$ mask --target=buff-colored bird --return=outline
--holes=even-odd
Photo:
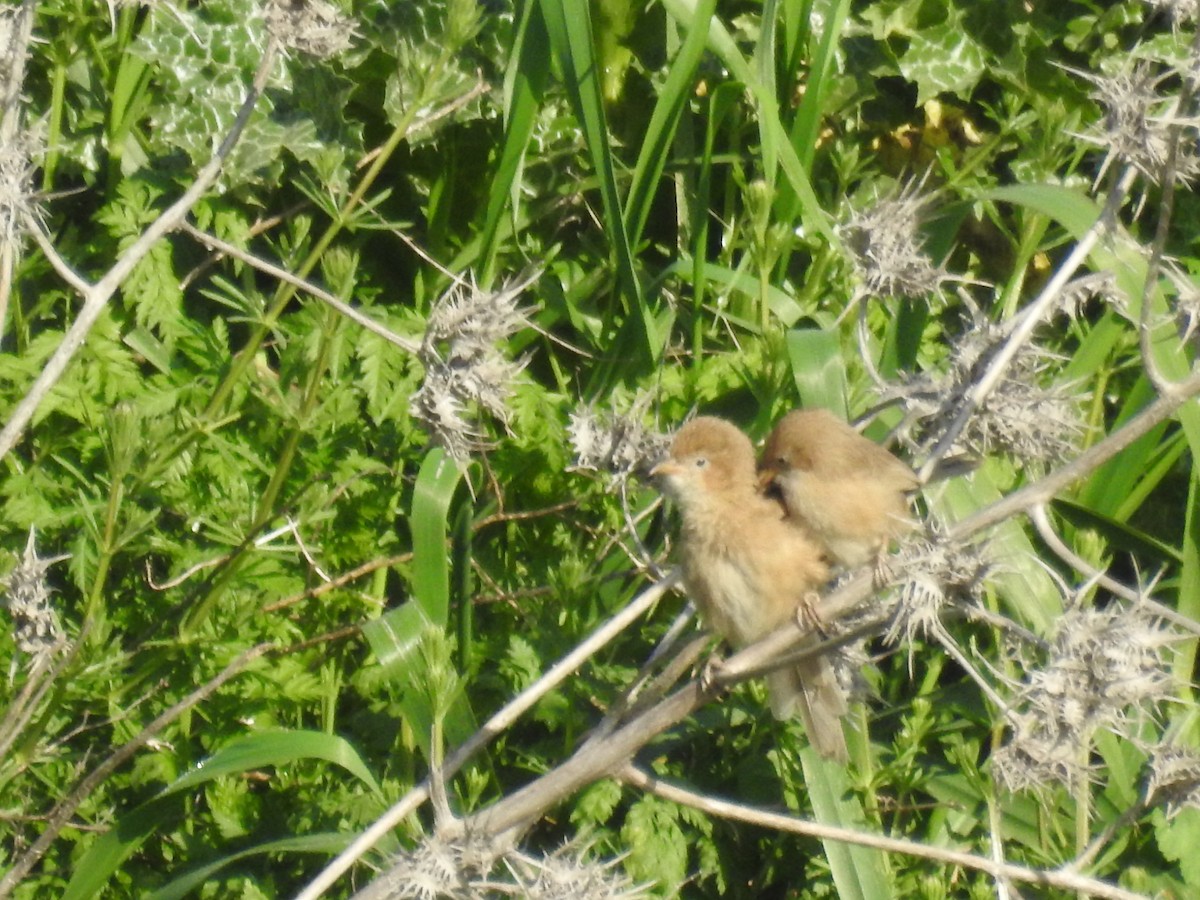
[[[652,471],[679,506],[682,518],[681,548],[684,584],[708,625],[736,648],[750,644],[793,618],[812,592],[827,580],[828,571],[815,542],[784,521],[781,508],[758,492],[754,450],[749,438],[729,422],[713,417],[699,417],[684,425],[675,437],[668,457]],[[845,760],[847,751],[840,720],[847,710],[845,698],[827,658],[819,657],[770,673],[767,677],[772,712],[779,720],[800,714],[811,743],[825,756]]]
[[[759,467],[761,486],[776,485],[790,519],[804,525],[821,542],[831,560],[850,569],[873,560],[881,573],[882,559],[890,541],[916,526],[910,512],[910,500],[920,483],[912,470],[884,448],[859,434],[848,424],[824,409],[795,410],[782,418],[766,442]]]

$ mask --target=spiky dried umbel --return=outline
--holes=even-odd
[[[372,896],[389,900],[484,900],[499,896],[518,896],[532,900],[635,900],[649,895],[644,888],[634,884],[618,867],[617,861],[597,861],[589,858],[585,847],[571,842],[548,856],[536,857],[514,849],[499,854],[486,842],[466,837],[457,841],[431,836],[416,847],[398,857],[389,872],[372,885]]]
[[[1168,16],[1174,25],[1179,25],[1197,21],[1200,17],[1200,2],[1196,0],[1147,0],[1148,5],[1154,9],[1162,12]]]
[[[1192,138],[1178,141],[1175,164],[1178,177],[1186,183],[1200,173],[1200,160],[1195,151],[1195,130],[1200,121],[1191,109],[1181,109],[1179,90],[1160,91],[1164,84],[1184,74],[1171,69],[1160,70],[1148,62],[1138,62],[1109,76],[1077,72],[1094,85],[1092,96],[1105,112],[1102,123],[1078,137],[1105,149],[1105,156],[1097,181],[1115,160],[1131,165],[1155,184],[1162,181],[1174,137],[1172,130],[1178,126],[1184,129]]]
[[[998,384],[969,419],[958,443],[973,455],[984,456],[999,450],[1029,462],[1056,463],[1073,451],[1084,431],[1080,407],[1085,397],[1071,385],[1048,383],[1048,373],[1060,357],[1031,341],[1022,345]],[[1008,334],[1003,329],[977,314],[973,322],[952,344],[948,364],[942,372],[917,373],[887,387],[882,394],[884,400],[900,400],[903,407],[918,414],[923,421],[921,437],[903,435],[919,456],[929,451],[928,441],[945,432]]]
[[[925,252],[920,228],[931,199],[920,194],[922,182],[911,182],[892,196],[883,198],[866,210],[852,211],[847,222],[838,230],[852,255],[851,260],[866,292],[874,296],[920,298],[933,294],[950,276],[943,268],[934,265]]]
[[[38,152],[38,142],[30,131],[20,131],[7,140],[0,136],[0,246],[12,246],[20,241],[26,229],[29,216],[37,213],[37,206],[31,184],[31,177],[35,167],[32,159]],[[0,23],[11,17],[0,14]],[[0,49],[5,45],[0,37]]]
[[[894,643],[903,639],[910,646],[914,637],[926,635],[937,626],[947,604],[956,600],[971,602],[978,598],[988,572],[993,568],[986,544],[978,545],[942,540],[935,535],[930,539],[910,540],[903,545],[892,569],[901,573],[894,614],[886,636],[886,641]]]
[[[1162,806],[1168,820],[1186,808],[1200,809],[1200,755],[1191,749],[1179,747],[1161,747],[1152,754],[1150,761],[1150,774],[1147,787],[1148,801],[1155,806]]]
[[[1053,784],[1075,785],[1090,775],[1089,754],[1092,737],[1097,730],[1110,729],[1134,739],[1139,722],[1157,705],[1175,696],[1167,646],[1179,638],[1143,607],[1114,607],[1108,609],[1076,608],[1063,614],[1045,666],[1031,671],[1010,716],[1013,737],[994,757],[996,778],[1011,791]]]
[[[634,399],[627,412],[621,413],[612,410],[600,411],[589,405],[572,412],[567,429],[574,453],[573,469],[606,472],[612,476],[614,485],[619,485],[635,474],[645,476],[653,465],[666,453],[670,440],[669,436],[644,426],[644,417],[651,400],[650,394],[642,394]]]
[[[509,359],[500,347],[528,321],[517,300],[528,281],[487,293],[467,284],[456,285],[433,305],[418,356],[427,373],[421,387],[410,400],[410,412],[451,456],[460,460],[487,446],[484,433],[473,420],[476,411],[487,412],[507,427],[509,417],[507,402],[513,383],[526,363]]]
[[[69,557],[64,555],[47,558],[38,557],[35,542],[35,531],[31,528],[25,550],[21,560],[13,569],[5,580],[5,603],[13,620],[14,642],[20,651],[30,655],[35,663],[62,644],[64,635],[56,613],[50,605],[50,592],[45,576],[48,568],[53,564]]]

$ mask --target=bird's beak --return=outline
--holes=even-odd
[[[766,491],[774,483],[779,471],[776,467],[770,466],[763,466],[758,471],[758,487],[760,491]]]
[[[651,478],[660,478],[665,476],[676,475],[681,471],[679,464],[669,457],[660,460],[650,471],[649,474]]]

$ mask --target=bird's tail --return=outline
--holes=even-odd
[[[784,720],[798,714],[801,718],[810,742],[824,757],[848,762],[848,751],[840,719],[848,712],[847,700],[829,660],[823,657],[816,657],[791,666],[773,671],[766,676],[769,692],[771,710],[776,719]]]

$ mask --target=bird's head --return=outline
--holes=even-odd
[[[821,409],[808,409],[791,411],[781,419],[766,441],[758,468],[758,482],[760,489],[765,490],[780,478],[795,472],[807,472],[813,469],[821,435],[829,432],[831,422],[837,424],[831,413]]]
[[[658,479],[664,490],[684,504],[722,493],[754,491],[754,450],[749,438],[734,425],[717,417],[701,416],[685,424],[675,436],[667,457],[654,467],[650,474]]]

